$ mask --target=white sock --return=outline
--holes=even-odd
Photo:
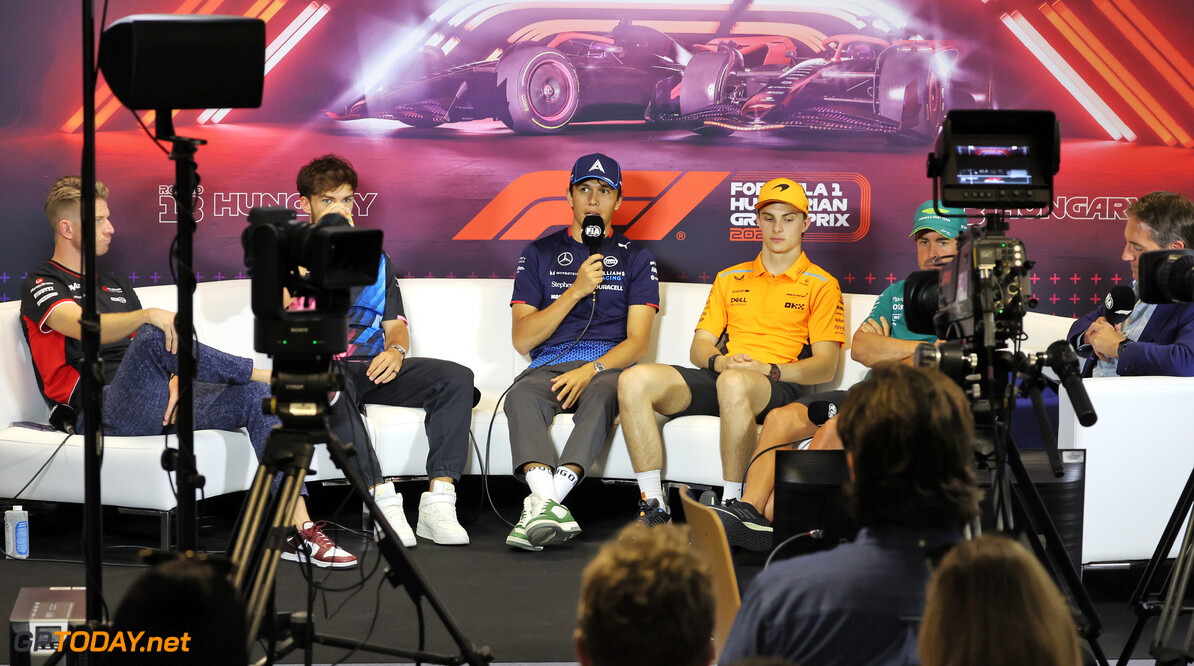
[[[722,504],[731,499],[741,500],[743,487],[742,483],[723,479],[724,488],[722,500]]]
[[[554,483],[557,501],[562,503],[564,499],[573,488],[577,485],[580,477],[568,467],[562,466],[556,469],[554,476]]]
[[[556,497],[555,483],[553,469],[546,467],[536,467],[526,472],[526,480],[530,490],[544,500],[550,500],[559,501]]]
[[[644,501],[657,500],[661,508],[668,512],[667,505],[661,482],[661,470],[656,469],[635,474],[640,490],[641,496]]]

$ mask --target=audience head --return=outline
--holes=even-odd
[[[861,526],[894,525],[906,527],[960,527],[978,515],[979,492],[972,469],[973,419],[966,397],[954,382],[935,369],[887,363],[874,366],[868,379],[853,386],[838,417],[837,431],[850,458],[853,480],[848,489],[852,513]]]
[[[677,666],[707,666],[713,659],[714,598],[709,572],[693,550],[689,548],[687,529],[671,526],[650,528],[630,525],[605,544],[584,572],[575,634],[578,660],[584,666],[652,666],[665,663]]]
[[[114,629],[120,631],[145,632],[139,643],[145,646],[151,637],[188,637],[187,650],[122,653],[118,656],[121,665],[158,664],[187,665],[230,664],[246,664],[248,660],[245,610],[221,566],[209,562],[187,558],[172,559],[157,565],[135,582],[126,594],[115,614]]]
[[[961,542],[945,556],[928,584],[926,606],[919,633],[919,654],[923,666],[963,666],[973,664],[995,666],[1079,666],[1081,659],[1076,628],[1066,602],[1044,568],[1030,552],[1019,543],[1005,537],[985,535],[975,540]]]

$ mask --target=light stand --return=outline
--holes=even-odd
[[[81,376],[84,420],[84,519],[83,558],[86,580],[86,618],[89,626],[98,627],[103,621],[102,564],[102,508],[101,475],[103,444],[100,428],[102,416],[101,394],[103,384],[100,351],[100,323],[96,302],[95,182],[96,178],[95,151],[95,30],[92,0],[82,0],[83,40],[83,144],[81,169],[81,216],[83,275],[83,311],[81,323],[81,338],[85,371]]]
[[[169,159],[175,162],[175,179],[172,191],[177,210],[176,249],[177,308],[175,326],[178,336],[178,368],[179,388],[176,417],[177,451],[166,450],[163,456],[163,468],[175,472],[177,481],[178,512],[176,546],[180,552],[197,550],[198,540],[196,491],[204,486],[206,480],[198,473],[194,453],[194,381],[196,370],[193,328],[193,296],[197,283],[193,263],[193,238],[196,228],[193,207],[199,181],[195,157],[198,147],[206,144],[205,140],[175,136],[171,109],[157,109],[156,114],[156,138],[173,142]]]
[[[204,478],[198,474],[194,454],[194,381],[196,366],[193,325],[193,295],[196,284],[193,262],[194,200],[199,180],[194,154],[205,141],[175,135],[172,120],[173,109],[234,108],[255,108],[261,105],[264,72],[265,26],[262,20],[225,16],[145,15],[121,18],[104,31],[99,58],[101,68],[115,96],[131,110],[150,109],[156,110],[156,139],[173,142],[169,158],[175,162],[174,197],[178,214],[176,244],[178,303],[175,324],[178,335],[179,390],[176,420],[178,449],[163,451],[162,466],[177,474],[178,520],[176,546],[180,551],[196,550],[198,537],[195,492],[204,485]],[[93,110],[85,106],[84,115],[94,141]],[[84,166],[84,187],[92,186],[94,171],[90,176]],[[84,205],[94,200],[84,193]],[[88,414],[88,428],[94,422]]]

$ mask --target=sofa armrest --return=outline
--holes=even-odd
[[[1083,557],[1086,563],[1150,559],[1182,490],[1194,467],[1194,449],[1187,434],[1194,428],[1194,412],[1188,407],[1194,394],[1194,378],[1160,377],[1087,378],[1083,383],[1099,418],[1090,428],[1079,425],[1067,395],[1062,391],[1059,409],[1059,448],[1087,449],[1084,513]]]

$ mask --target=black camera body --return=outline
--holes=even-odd
[[[917,271],[909,276],[905,285],[905,318],[910,331],[923,334],[935,334],[941,340],[984,338],[989,341],[1003,341],[1019,338],[1023,332],[1023,318],[1030,305],[1031,286],[1028,275],[1032,264],[1021,241],[1003,236],[984,236],[979,230],[970,230],[958,239],[958,251],[953,260],[939,270]]]
[[[938,271],[919,271],[909,276],[905,288],[905,316],[910,331],[936,335],[943,340],[962,339],[965,344],[994,349],[1023,335],[1023,317],[1036,303],[1030,297],[1029,271],[1033,265],[1021,240],[1007,237],[1006,210],[1025,208],[1047,208],[1046,216],[1052,211],[1053,178],[1060,165],[1060,135],[1055,115],[1047,111],[956,110],[948,112],[934,151],[928,155],[928,176],[933,179],[935,200],[946,206],[988,209],[985,228],[974,226],[958,239],[958,251],[953,260]]]
[[[350,305],[351,287],[371,285],[376,281],[381,257],[382,231],[354,228],[341,215],[327,214],[314,224],[297,221],[295,210],[278,207],[252,208],[248,217],[249,226],[242,234],[246,265],[252,278],[252,308],[255,315],[255,350],[272,355],[284,356],[340,353],[347,349],[347,323],[344,317]],[[287,309],[283,296],[284,288],[293,298],[306,298],[311,307],[301,310]]]

